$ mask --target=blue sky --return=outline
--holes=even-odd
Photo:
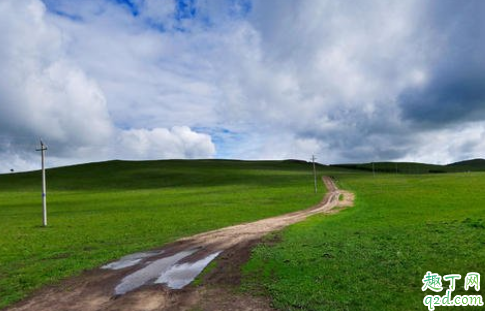
[[[482,157],[485,150],[485,37],[485,2],[478,0],[427,2],[415,0],[398,1],[264,0],[17,0],[5,0],[0,3],[0,68],[3,78],[0,82],[0,139],[1,171],[36,169],[38,160],[34,150],[40,136],[49,144],[49,166],[112,159],[209,158],[271,159],[295,158],[308,159],[315,153],[322,163],[333,163],[389,160],[446,163],[468,158]]]

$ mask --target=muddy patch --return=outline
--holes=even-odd
[[[125,256],[121,258],[117,261],[110,263],[101,267],[102,269],[117,270],[123,269],[134,266],[140,263],[142,260],[159,255],[163,253],[163,251],[152,251],[150,252],[142,252],[129,255]]]
[[[144,285],[146,285],[158,278],[166,272],[175,264],[182,259],[196,252],[198,249],[192,249],[177,253],[171,256],[159,259],[152,262],[148,262],[146,266],[130,274],[123,278],[120,284],[116,286],[115,291],[115,295],[123,295]]]
[[[164,284],[168,287],[172,289],[180,289],[191,283],[202,271],[208,264],[218,256],[221,252],[219,251],[208,256],[202,259],[195,262],[178,264],[174,265],[160,276],[155,282],[155,284]]]

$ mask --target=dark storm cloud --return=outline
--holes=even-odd
[[[320,141],[326,141],[329,150],[333,150],[338,153],[337,159],[345,159],[346,162],[355,162],[379,160],[400,159],[403,155],[413,151],[411,146],[415,143],[414,135],[410,134],[414,131],[401,123],[400,120],[392,116],[391,106],[382,105],[371,114],[367,114],[356,108],[351,110],[345,109],[344,111],[336,109],[328,114],[326,120],[321,121],[315,126],[309,126],[304,130],[298,132],[298,137],[305,139],[316,138]],[[319,127],[318,124],[323,124],[329,122],[336,125],[330,128]]]
[[[420,125],[430,127],[443,126],[447,124],[465,121],[485,120],[485,1],[440,1],[432,3],[423,16],[423,27],[424,35],[431,57],[429,65],[428,81],[424,85],[406,89],[399,97],[400,106],[403,113],[403,117]]]

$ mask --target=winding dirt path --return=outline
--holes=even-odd
[[[249,259],[251,248],[259,242],[264,235],[303,220],[309,216],[321,213],[329,214],[337,212],[343,207],[352,205],[353,199],[352,193],[338,189],[331,178],[323,176],[323,181],[328,191],[321,203],[311,208],[283,215],[215,230],[181,239],[158,250],[147,253],[128,261],[129,265],[119,267],[114,270],[100,268],[85,272],[80,276],[68,279],[55,286],[51,286],[40,290],[27,299],[6,310],[13,311],[39,311],[49,310],[78,311],[113,310],[139,311],[160,310],[271,310],[269,301],[264,298],[236,293],[235,289],[240,281],[240,266]],[[204,276],[203,286],[189,285],[181,289],[171,289],[164,285],[154,283],[158,275],[151,275],[158,273],[155,268],[169,270],[181,265],[195,263],[211,255],[218,256],[217,266]]]

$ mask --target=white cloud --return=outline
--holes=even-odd
[[[480,122],[472,122],[453,126],[450,128],[421,133],[417,135],[419,146],[416,150],[412,150],[412,155],[406,156],[401,160],[408,161],[421,161],[431,163],[447,164],[465,159],[471,159],[476,158],[483,154],[483,150],[485,150],[485,125]]]
[[[209,135],[197,133],[185,126],[181,127],[174,127],[170,130],[160,128],[156,128],[151,130],[141,129],[137,129],[122,131],[118,141],[119,148],[124,148],[124,158],[135,159],[144,159],[149,158],[153,159],[168,158],[207,158],[212,156],[215,152],[215,148]]]
[[[208,135],[196,133],[187,127],[174,127],[170,130],[157,126],[148,126],[149,130],[139,126],[140,130],[122,129],[137,127],[134,123],[119,129],[116,124],[125,120],[113,120],[111,108],[116,107],[116,101],[110,105],[107,100],[106,91],[98,81],[102,76],[93,75],[89,66],[85,66],[74,57],[71,50],[73,43],[80,38],[72,37],[73,33],[64,30],[55,23],[42,2],[36,0],[0,1],[0,27],[3,31],[0,35],[0,72],[2,76],[0,83],[0,154],[3,160],[0,169],[29,169],[34,166],[29,164],[35,156],[34,149],[38,138],[42,137],[48,144],[52,164],[65,164],[80,161],[135,157],[140,159],[172,157],[211,157],[215,152],[211,139]],[[142,37],[138,42],[144,43],[135,48],[136,53],[146,56],[150,53],[152,43],[156,47],[155,40],[146,40]],[[203,84],[191,83],[191,93],[203,94],[208,91]],[[121,63],[111,63],[114,73],[125,74],[125,82],[130,78],[130,73],[119,69]],[[116,141],[129,144],[129,148],[120,147]],[[121,90],[127,89],[126,83],[116,86]],[[103,82],[116,84],[116,79]],[[91,46],[96,54],[102,51]],[[123,102],[122,97],[114,97],[119,101]],[[101,61],[108,58],[99,57]],[[123,92],[117,96],[124,96]]]
[[[0,84],[0,127],[4,136],[20,135],[12,141],[13,145],[23,143],[25,139],[31,139],[30,135],[48,138],[52,141],[70,147],[78,145],[100,145],[111,136],[112,128],[103,93],[92,79],[88,78],[81,69],[69,62],[63,50],[64,38],[59,30],[44,21],[45,7],[37,1],[23,0],[14,2],[8,1],[0,2],[0,28],[5,30],[0,37],[1,54],[0,61],[2,80]]]

